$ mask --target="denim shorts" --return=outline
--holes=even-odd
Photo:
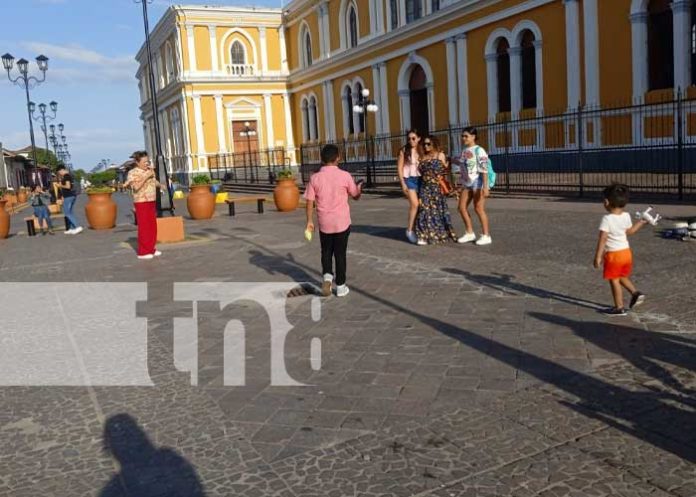
[[[472,185],[464,185],[465,188],[471,190],[479,190],[483,189],[483,178],[480,174],[471,184]]]
[[[409,178],[405,178],[405,183],[408,189],[411,190],[418,190],[420,183],[420,177],[407,177]]]

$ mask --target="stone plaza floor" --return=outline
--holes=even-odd
[[[271,340],[267,313],[249,301],[208,316],[221,334],[199,336],[197,386],[173,362],[175,318],[187,315],[174,300],[174,283],[320,283],[319,244],[303,240],[304,211],[255,213],[255,206],[243,205],[232,219],[221,206],[212,221],[186,221],[187,241],[160,247],[164,256],[151,261],[137,261],[132,247],[136,236],[127,197],[116,195],[120,208],[118,226],[111,231],[31,238],[21,233],[21,214],[13,217],[13,236],[0,242],[0,348],[33,335],[47,323],[22,319],[15,310],[29,304],[19,301],[12,285],[19,282],[146,283],[148,299],[138,310],[148,321],[147,363],[152,386],[9,386],[0,378],[0,485],[0,496],[59,496],[278,496],[282,497],[405,496],[666,496],[696,496],[696,243],[663,239],[649,226],[631,239],[635,260],[635,284],[648,296],[645,304],[627,317],[608,318],[597,312],[611,302],[610,289],[592,265],[602,204],[554,199],[492,198],[489,207],[494,245],[487,247],[451,244],[422,248],[404,242],[405,201],[368,195],[354,205],[348,264],[349,297],[322,299],[318,318],[316,297],[295,291],[284,308],[291,326],[283,351],[287,370],[294,379],[311,386],[271,386]],[[242,321],[245,333],[245,386],[227,386],[221,365],[225,354],[222,330],[231,318]],[[66,302],[57,294],[30,305],[50,307],[59,303],[71,326],[89,326],[90,306],[119,309],[117,301]],[[666,220],[696,216],[696,207],[659,205]],[[310,342],[321,339],[321,367],[311,367]],[[76,348],[75,355],[89,366],[92,351]],[[453,204],[451,211],[460,232],[463,226]],[[114,311],[115,329],[121,317]],[[183,202],[177,212],[186,216]]]

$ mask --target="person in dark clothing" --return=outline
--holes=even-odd
[[[64,233],[72,235],[81,233],[84,229],[79,224],[73,213],[74,205],[77,197],[75,191],[74,179],[65,166],[60,166],[58,169],[58,179],[60,187],[60,192],[63,199],[63,212],[68,221],[69,229]]]

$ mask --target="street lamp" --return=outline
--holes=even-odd
[[[374,141],[369,135],[368,129],[369,121],[366,114],[369,113],[375,113],[379,111],[379,107],[374,100],[370,99],[370,90],[364,87],[358,96],[358,101],[353,107],[353,112],[359,115],[364,124],[364,130],[366,141],[367,168],[366,181],[368,187],[373,186],[374,160]]]
[[[256,130],[251,127],[251,123],[247,120],[244,124],[244,131],[240,132],[240,136],[245,136],[247,140],[247,166],[251,166],[251,137],[257,134]],[[252,183],[256,183],[256,176],[255,172],[253,168],[251,168],[252,178]]]
[[[172,216],[174,213],[174,207],[169,186],[169,178],[167,169],[162,152],[162,145],[160,131],[158,106],[157,97],[157,87],[154,75],[154,66],[151,46],[147,4],[154,0],[134,0],[134,2],[142,4],[142,11],[149,70],[148,72],[151,91],[151,101],[156,153],[156,163],[155,172],[157,180],[165,187],[166,195],[162,195],[161,189],[156,189],[156,202],[158,214],[161,217],[163,211],[169,211]]]
[[[56,117],[58,105],[54,100],[49,103],[49,107],[52,113],[52,116],[47,116],[46,113],[47,109],[47,105],[43,103],[38,105],[39,115],[35,116],[34,114],[36,107],[34,103],[32,102],[29,103],[31,117],[38,122],[38,120],[42,122],[41,130],[43,131],[45,139],[46,146],[46,150],[48,153],[48,146],[49,144],[47,123],[55,119]]]
[[[32,154],[35,166],[38,165],[36,155],[35,141],[32,116],[31,103],[29,91],[40,84],[45,81],[48,67],[48,58],[41,54],[35,59],[38,67],[42,74],[41,79],[28,75],[28,61],[22,58],[17,61],[17,67],[20,75],[14,78],[10,75],[14,64],[14,58],[11,54],[7,53],[1,56],[3,67],[7,72],[8,79],[14,84],[21,87],[25,90],[30,131]]]

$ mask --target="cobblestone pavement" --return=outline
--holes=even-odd
[[[322,299],[321,320],[312,319],[312,296],[288,298],[286,312],[293,327],[285,346],[286,366],[293,378],[313,386],[271,386],[268,318],[255,304],[241,304],[215,322],[221,331],[232,315],[244,323],[246,335],[246,386],[224,386],[221,367],[199,367],[198,386],[192,386],[189,374],[176,371],[172,362],[173,322],[182,311],[172,301],[172,282],[319,282],[318,242],[303,242],[303,212],[256,214],[252,206],[230,219],[222,210],[209,222],[186,221],[188,241],[162,248],[164,255],[155,261],[136,261],[132,247],[136,229],[127,223],[126,198],[120,198],[121,222],[113,231],[31,238],[20,234],[0,243],[0,344],[31,334],[35,327],[10,320],[11,282],[147,282],[148,302],[142,309],[149,321],[149,370],[153,386],[81,387],[0,387],[0,495],[17,496],[321,496],[696,496],[696,290],[695,244],[664,240],[647,228],[632,239],[636,262],[635,282],[649,296],[643,307],[626,318],[606,318],[596,312],[610,301],[609,289],[591,266],[601,205],[557,200],[492,199],[490,207],[494,244],[486,248],[467,246],[416,247],[403,242],[404,201],[371,197],[354,204],[349,253],[349,297]],[[198,362],[215,366],[223,359],[223,337],[200,337]],[[310,368],[309,345],[312,338],[321,338],[321,369]],[[687,206],[659,206],[665,217],[696,216],[696,210]]]

